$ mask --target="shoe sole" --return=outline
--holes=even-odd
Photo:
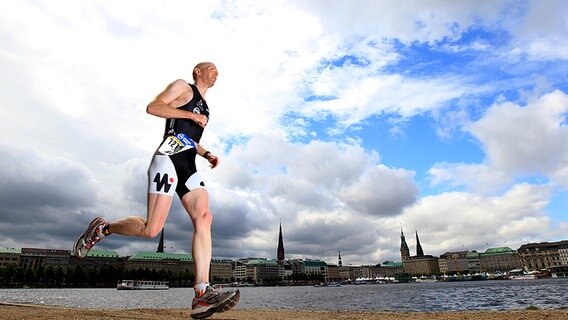
[[[223,302],[219,304],[219,306],[211,308],[203,312],[195,314],[191,314],[191,318],[196,319],[204,319],[209,317],[215,313],[221,313],[229,310],[233,308],[237,304],[240,299],[240,291],[236,289],[236,294],[231,297],[227,299]]]

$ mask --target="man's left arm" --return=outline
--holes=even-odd
[[[201,156],[207,160],[210,164],[210,168],[214,168],[219,164],[219,160],[218,157],[209,151],[207,150],[199,144],[196,145],[197,154]]]

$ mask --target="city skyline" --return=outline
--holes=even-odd
[[[333,5],[317,0],[158,2],[59,1],[50,3],[25,0],[1,3],[0,89],[0,247],[47,247],[68,248],[96,215],[113,220],[132,215],[146,216],[147,170],[152,155],[162,138],[165,120],[146,114],[146,105],[171,82],[180,78],[191,82],[191,71],[197,62],[214,61],[220,73],[216,83],[206,94],[211,117],[200,143],[219,157],[220,165],[212,171],[205,160],[198,158],[197,167],[209,191],[213,222],[213,255],[223,257],[274,256],[278,222],[283,222],[286,253],[334,261],[340,249],[344,263],[363,264],[399,259],[400,224],[410,233],[417,229],[425,253],[437,255],[451,248],[518,247],[523,243],[560,240],[568,234],[568,36],[568,1],[405,1],[337,0]],[[166,223],[166,249],[189,253],[192,225],[177,198]],[[112,235],[101,242],[100,247],[122,253],[154,250],[156,241]]]

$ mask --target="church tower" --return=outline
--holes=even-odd
[[[402,262],[404,263],[404,261],[408,259],[410,256],[410,252],[403,233],[403,231],[401,228],[401,245],[400,249]]]
[[[281,222],[280,221],[279,236],[277,252],[277,259],[279,264],[281,264],[284,262],[285,256],[283,241],[282,230]]]
[[[421,257],[425,256],[424,255],[424,253],[420,243],[417,231],[416,232],[416,244],[417,242],[416,249],[416,256]]]
[[[161,232],[161,234],[157,250],[156,252],[159,253],[164,253],[164,229],[166,228],[163,228]]]
[[[338,267],[342,267],[342,260],[341,255],[339,250],[338,263]]]

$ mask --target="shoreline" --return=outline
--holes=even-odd
[[[458,311],[436,312],[404,312],[382,311],[375,312],[359,311],[317,311],[295,310],[255,309],[242,309],[236,308],[227,312],[214,314],[209,319],[234,319],[261,320],[272,319],[276,320],[293,319],[304,320],[313,319],[322,320],[326,319],[349,320],[363,319],[368,320],[397,320],[406,319],[423,320],[432,319],[455,320],[478,320],[485,319],[508,320],[568,320],[568,309],[509,310],[505,311]],[[155,309],[145,308],[114,310],[107,309],[99,310],[41,305],[0,302],[0,319],[67,320],[136,319],[184,320],[191,319],[189,308],[179,309]]]

